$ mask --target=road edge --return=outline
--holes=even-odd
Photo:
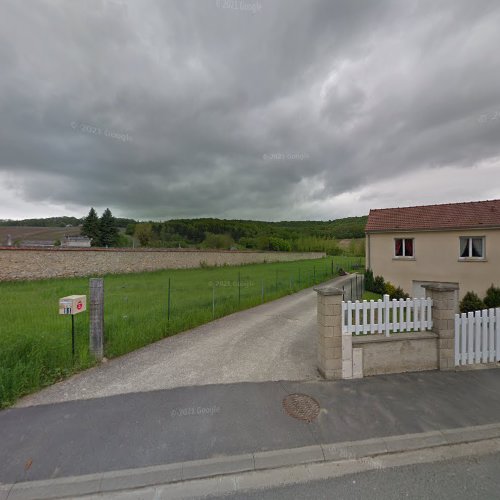
[[[393,436],[356,441],[308,446],[304,447],[252,453],[139,468],[76,476],[10,484],[0,484],[0,500],[36,499],[43,500],[107,493],[209,478],[233,474],[263,471],[280,468],[311,464],[351,462],[374,457],[378,458],[395,454],[489,440],[500,439],[500,422],[490,424]]]

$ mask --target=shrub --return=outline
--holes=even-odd
[[[371,269],[366,269],[364,274],[365,286],[365,290],[368,291],[373,292],[374,283],[374,279],[373,272]]]
[[[475,292],[469,291],[464,296],[460,304],[460,311],[463,313],[484,309],[485,305],[484,303]]]
[[[376,276],[374,279],[374,283],[373,287],[372,292],[382,295],[385,293],[385,282],[383,277],[381,276]]]
[[[291,251],[291,246],[290,242],[281,238],[275,237],[270,237],[269,240],[269,249],[273,251]]]
[[[395,290],[393,297],[390,298],[399,299],[406,299],[410,298],[409,294],[406,293],[401,287],[397,287]]]
[[[391,299],[395,298],[396,288],[393,284],[389,282],[385,282],[384,289],[384,293],[388,295]]]
[[[229,234],[217,234],[206,232],[205,238],[203,242],[203,246],[207,248],[224,249],[230,249],[234,245],[234,241]]]
[[[484,304],[487,308],[500,307],[500,288],[496,287],[492,284],[488,289],[486,293],[486,297],[484,299]]]

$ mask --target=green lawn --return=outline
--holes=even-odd
[[[383,296],[374,292],[364,291],[363,296],[363,300],[367,300],[368,301],[372,300],[376,301],[383,298]]]
[[[121,355],[160,339],[242,309],[248,308],[330,279],[341,268],[349,270],[363,266],[363,258],[330,257],[324,259],[283,263],[176,270],[167,270],[148,273],[111,275],[105,276],[105,356],[109,358]],[[71,318],[58,315],[58,298],[73,294],[88,294],[88,278],[72,278],[21,282],[1,282],[0,288],[0,407],[8,406],[21,396],[53,383],[93,364],[88,348],[88,312],[75,316],[76,334],[76,353],[74,363],[71,354]],[[170,321],[168,317],[168,287],[170,279]]]

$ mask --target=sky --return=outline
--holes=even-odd
[[[326,220],[365,214],[377,208],[500,198],[500,3],[496,0],[404,0],[72,0],[0,0],[0,220],[68,215],[85,216],[92,205],[99,211],[109,206],[115,216],[160,220],[183,217],[210,217],[269,220]]]

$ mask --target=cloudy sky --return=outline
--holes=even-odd
[[[109,206],[115,215],[146,219],[206,216],[270,220],[325,219],[366,214],[370,208],[500,198],[500,3],[496,0],[376,0],[63,0],[0,0],[0,219],[85,214],[92,205],[101,211]]]

